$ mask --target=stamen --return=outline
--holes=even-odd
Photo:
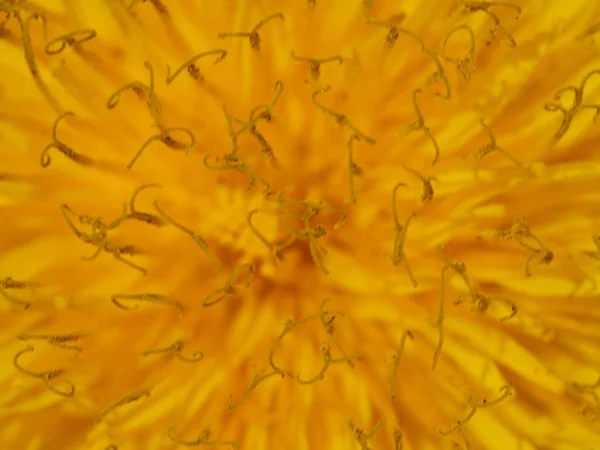
[[[336,313],[335,316],[332,312],[328,312],[324,310],[325,304],[332,299],[326,298],[321,303],[319,309],[319,318],[322,325],[331,338],[337,348],[342,355],[342,359],[347,361],[348,365],[352,368],[354,367],[353,358],[349,356],[337,338],[334,333],[334,328],[333,323],[334,319],[338,316],[345,317],[345,315],[341,313]]]
[[[339,311],[325,311],[324,308],[329,299],[325,299],[320,303],[319,313],[299,320],[295,322],[291,320],[287,320],[281,333],[274,341],[269,352],[268,359],[269,364],[275,373],[280,374],[283,378],[286,374],[292,378],[297,378],[293,372],[285,370],[277,366],[274,361],[274,352],[285,336],[291,332],[296,328],[309,322],[319,319],[327,332],[333,338],[334,342],[342,354],[342,358],[334,360],[330,359],[330,363],[334,363],[347,362],[353,368],[352,359],[362,359],[362,357],[349,357],[346,353],[337,339],[333,334],[333,320],[338,316],[345,317],[345,314]]]
[[[106,246],[106,240],[108,231],[117,228],[125,219],[127,214],[126,209],[126,205],[124,202],[123,207],[123,213],[121,217],[107,225],[104,224],[102,219],[88,216],[80,216],[79,218],[80,222],[92,225],[92,238],[95,238],[99,243],[97,251],[90,257],[82,257],[82,259],[89,260],[95,259]]]
[[[33,352],[35,348],[29,344],[26,348],[16,353],[13,358],[13,366],[19,371],[29,376],[36,378],[43,378],[49,372],[33,372],[25,368],[19,364],[19,359],[23,354]]]
[[[33,19],[41,19],[43,26],[44,40],[46,40],[47,28],[46,18],[42,14],[36,13],[31,14],[24,22],[18,9],[11,13],[15,17],[19,24],[22,35],[24,55],[30,72],[32,75],[36,84],[50,106],[58,113],[62,113],[62,109],[57,101],[41,78],[36,62],[30,34],[30,24]]]
[[[207,169],[217,171],[236,171],[242,174],[249,176],[251,179],[249,186],[246,191],[250,191],[254,186],[257,180],[265,186],[264,191],[268,192],[269,188],[269,184],[262,178],[258,176],[254,170],[241,155],[231,156],[231,154],[225,158],[217,158],[215,162],[219,162],[222,159],[224,159],[225,164],[219,165],[211,165],[208,160],[215,150],[216,149],[211,149],[205,156],[203,160],[204,165]],[[237,143],[235,147],[237,149]]]
[[[68,345],[64,343],[68,342],[76,341],[85,336],[80,333],[71,333],[59,335],[39,335],[26,333],[17,336],[17,339],[25,341],[34,340],[43,340],[56,347],[68,350],[82,351],[82,347],[75,345]]]
[[[438,434],[441,436],[446,436],[455,432],[461,429],[469,422],[479,409],[485,408],[496,405],[503,401],[507,398],[512,395],[512,389],[510,385],[505,385],[500,388],[501,395],[497,399],[489,401],[485,399],[480,402],[470,395],[468,402],[471,407],[471,409],[465,418],[457,421],[455,425],[447,430],[442,430],[438,428]]]
[[[424,203],[426,203],[432,200],[434,193],[432,181],[440,182],[436,177],[425,177],[420,173],[413,169],[403,164],[402,165],[405,170],[419,179],[423,184],[423,190],[421,198]]]
[[[274,354],[275,350],[284,337],[294,329],[299,326],[310,321],[318,318],[318,316],[314,315],[293,323],[293,320],[287,320],[284,326],[283,330],[280,334],[274,341],[270,349],[268,357],[268,361],[275,374],[276,373],[283,376],[287,375],[292,378],[296,377],[293,372],[285,370],[276,365],[274,361]]]
[[[389,257],[393,265],[396,266],[402,263],[405,265],[410,280],[415,288],[419,285],[416,280],[408,263],[404,250],[404,245],[408,226],[412,218],[416,216],[416,214],[411,212],[402,226],[398,218],[396,203],[397,190],[401,187],[406,187],[405,183],[397,183],[394,188],[392,194],[392,215],[394,223],[395,236],[394,241],[393,248],[391,253],[385,253],[385,255]]]
[[[196,440],[192,441],[185,441],[174,436],[172,430],[175,424],[173,422],[167,430],[167,434],[170,439],[177,444],[187,446],[230,446],[237,450],[239,449],[239,444],[235,441],[223,441],[211,440],[212,434],[209,430],[204,430]]]
[[[474,289],[475,300],[472,297],[470,302],[472,306],[471,311],[483,314],[487,311],[492,301],[496,301],[504,304],[510,307],[511,311],[509,315],[500,318],[497,322],[502,323],[513,318],[518,312],[518,306],[512,301],[501,297],[493,296],[486,296],[479,293]],[[463,298],[467,296],[471,297],[471,294],[461,294],[454,300],[453,304],[456,305],[463,303]]]
[[[276,169],[279,169],[281,166],[278,160],[275,155],[272,147],[260,132],[259,133],[254,125],[249,131],[257,140],[260,144],[262,153],[264,154],[267,161],[270,165]]]
[[[590,109],[597,111],[593,119],[594,124],[600,115],[600,105],[583,104],[583,98],[586,85],[589,79],[594,75],[600,75],[600,70],[595,70],[588,73],[583,79],[579,87],[573,86],[568,86],[555,92],[554,97],[554,102],[546,103],[544,107],[547,111],[552,112],[560,111],[563,115],[563,121],[559,129],[555,134],[555,138],[559,139],[563,137],[569,129],[574,118],[581,110]],[[570,108],[563,107],[560,103],[562,96],[565,92],[573,92],[574,96],[573,102]]]
[[[169,346],[164,348],[156,349],[149,350],[143,353],[143,356],[166,353],[174,355],[175,357],[184,362],[191,363],[199,362],[203,359],[204,355],[202,351],[197,351],[193,353],[191,357],[182,356],[181,352],[185,344],[183,341],[179,341],[179,340]]]
[[[268,379],[276,375],[280,375],[280,372],[272,372],[260,375],[257,374],[255,375],[251,384],[245,393],[239,401],[234,404],[232,395],[230,397],[228,403],[228,409],[230,413],[234,412],[246,401],[259,384]]]
[[[234,117],[229,114],[227,110],[225,102],[222,102],[222,110],[227,122],[228,134],[232,141],[232,151],[228,155],[226,159],[227,162],[238,162],[238,157],[237,153],[238,151],[238,139],[239,135],[245,131],[245,127],[240,131],[236,133],[233,128]],[[204,160],[205,166],[210,169],[211,167],[207,164],[207,160],[211,153],[215,151],[213,148],[207,155]]]
[[[494,400],[488,401],[484,399],[479,403],[476,398],[471,397],[469,403],[473,406],[475,406],[481,409],[497,405],[512,395],[512,387],[509,385],[505,385],[500,387],[499,391],[502,394],[498,398]]]
[[[268,104],[263,104],[259,105],[251,110],[249,120],[248,128],[255,126],[255,125],[259,119],[263,119],[269,122],[273,119],[273,109],[277,104],[281,98],[284,90],[284,84],[282,80],[277,80],[274,84],[273,88],[274,96],[273,100]],[[262,109],[266,109],[262,113],[256,116],[257,112]]]
[[[277,165],[278,163],[274,155],[272,147],[258,131],[256,125],[259,120],[271,121],[273,117],[273,113],[272,109],[274,105],[279,99],[283,90],[283,84],[280,80],[275,83],[275,91],[276,95],[273,103],[265,105],[261,104],[251,110],[249,122],[244,121],[229,114],[224,101],[222,104],[222,109],[227,121],[228,129],[228,133],[232,141],[232,151],[223,158],[228,163],[237,163],[240,158],[238,154],[238,137],[249,130],[258,141],[270,164]],[[233,126],[234,122],[242,127],[235,132]],[[257,115],[260,110],[264,111]]]
[[[419,36],[412,32],[404,28],[395,25],[389,22],[376,20],[372,19],[368,19],[366,23],[369,24],[385,27],[389,29],[388,35],[386,39],[385,47],[388,51],[392,50],[395,45],[400,33],[405,34],[415,39],[420,44],[422,53],[425,53],[426,49],[425,43]]]
[[[66,385],[66,389],[62,390],[50,384],[50,381],[54,378],[53,376],[54,374],[49,372],[47,376],[43,380],[45,387],[56,394],[65,397],[72,397],[74,394],[76,389],[74,384],[70,381],[66,379],[63,383]]]
[[[445,84],[446,93],[443,95],[437,91],[434,95],[446,100],[451,98],[451,88],[450,83],[447,77],[445,70],[442,65],[437,52],[433,52],[427,49],[424,53],[430,56],[436,65],[436,71],[431,75],[430,75],[426,81],[426,86],[430,86],[436,83],[441,80]]]
[[[437,161],[439,159],[440,153],[439,147],[437,142],[431,133],[430,129],[426,126],[423,115],[417,100],[417,94],[421,94],[423,92],[422,89],[415,89],[412,94],[412,98],[415,111],[418,118],[417,121],[413,122],[406,126],[405,131],[409,133],[421,130],[428,136],[434,146],[435,154],[434,158],[429,167],[433,167],[433,166]]]
[[[501,25],[500,20],[497,15],[488,9],[492,7],[502,7],[515,9],[517,13],[516,19],[518,20],[521,12],[521,7],[515,4],[506,2],[482,1],[475,1],[459,0],[460,3],[464,5],[464,14],[471,14],[479,11],[485,13],[490,16],[494,23],[493,29],[490,32],[492,40],[499,31],[508,39],[508,45],[513,48],[516,47],[516,42],[510,33]],[[491,42],[488,41],[489,46]]]
[[[257,130],[257,124],[259,120],[265,120],[270,123],[273,119],[273,109],[279,101],[282,95],[285,86],[281,80],[277,80],[274,85],[274,99],[268,104],[261,104],[253,108],[250,113],[248,122],[247,123],[229,114],[224,103],[222,106],[228,125],[228,129],[229,135],[232,140],[232,152],[225,157],[226,162],[236,162],[240,158],[237,154],[238,146],[237,140],[240,135],[246,131],[255,137],[261,146],[261,150],[269,164],[276,169],[280,169],[280,164],[275,155],[272,147],[261,133]],[[233,129],[233,121],[243,127],[237,133]]]
[[[122,93],[128,90],[132,90],[134,93],[140,97],[143,97],[144,95],[148,95],[149,89],[144,83],[138,81],[134,81],[125,85],[112,94],[107,101],[106,106],[108,109],[112,109],[116,107],[120,102]]]
[[[313,384],[323,379],[327,370],[332,362],[330,351],[330,346],[326,344],[321,346],[321,351],[323,355],[324,363],[319,373],[312,378],[304,380],[300,377],[300,373],[296,375],[296,381],[300,384],[306,385]]]
[[[158,128],[162,130],[162,107],[155,93],[155,76],[153,67],[149,61],[145,61],[144,66],[148,69],[149,75],[149,82],[148,93],[146,101],[151,115],[154,120],[155,124]]]
[[[432,370],[436,368],[437,364],[442,348],[444,341],[444,335],[443,322],[445,318],[444,312],[445,290],[445,274],[447,269],[451,269],[461,277],[468,289],[469,295],[475,304],[477,301],[477,295],[466,273],[466,268],[463,262],[453,262],[447,259],[439,246],[437,251],[444,263],[441,273],[441,283],[440,300],[438,314],[435,324],[438,328],[438,334],[439,336],[438,345],[435,351],[433,359]]]
[[[403,335],[400,341],[398,349],[394,357],[389,393],[390,399],[393,401],[395,397],[395,391],[397,380],[397,376],[401,359],[403,354],[405,343],[407,337],[413,340],[414,336],[410,330],[407,330]]]
[[[226,296],[235,294],[237,283],[235,283],[244,269],[248,269],[248,276],[245,283],[247,289],[249,288],[255,272],[255,265],[246,263],[236,269],[226,281],[223,287],[217,289],[206,296],[202,301],[202,306],[206,307],[215,305],[223,300]],[[220,294],[224,294],[218,297],[214,300],[212,299]]]
[[[187,61],[181,66],[171,75],[171,69],[169,65],[167,65],[167,74],[166,83],[167,85],[171,84],[180,73],[187,69],[188,72],[193,79],[197,81],[203,82],[204,78],[195,64],[198,60],[210,55],[219,54],[216,60],[215,58],[214,64],[217,64],[223,60],[227,55],[227,51],[218,49],[211,51],[203,52],[193,57]]]
[[[367,434],[361,429],[356,427],[352,420],[349,424],[350,430],[354,433],[356,441],[361,446],[361,450],[370,450],[369,441],[373,439],[377,433],[379,433],[385,425],[385,419],[381,418],[371,432],[372,433]]]
[[[468,294],[475,303],[476,301],[476,292],[472,285],[472,284],[466,272],[466,267],[464,263],[460,262],[450,261],[444,254],[440,246],[437,247],[437,252],[440,257],[444,263],[446,267],[450,268],[457,274],[458,274],[465,284],[468,290]]]
[[[45,52],[49,55],[55,55],[60,53],[65,50],[69,46],[75,46],[76,49],[81,44],[90,40],[97,36],[97,32],[92,29],[84,29],[71,32],[60,36],[49,42],[45,47]],[[58,44],[58,48],[51,48],[56,46]]]
[[[144,293],[140,294],[116,294],[111,296],[111,301],[118,307],[124,310],[136,310],[140,305],[136,305],[129,307],[118,301],[123,300],[141,302],[145,302],[173,306],[179,309],[179,318],[183,317],[184,307],[180,302],[169,299],[169,297],[162,295],[150,293]]]
[[[326,230],[321,224],[314,227],[309,224],[310,217],[305,217],[304,224],[304,228],[300,230],[293,229],[284,219],[280,217],[280,225],[287,229],[292,235],[286,242],[272,247],[274,255],[280,260],[281,251],[290,246],[297,240],[303,240],[308,242],[310,251],[312,258],[316,265],[326,276],[330,273],[324,266],[321,261],[321,257],[327,254],[327,251],[321,246],[319,244],[317,240],[327,234]]]
[[[488,135],[489,139],[489,143],[484,146],[480,147],[475,153],[475,157],[478,163],[484,157],[490,153],[495,152],[499,153],[514,163],[516,167],[521,167],[521,163],[517,159],[497,145],[495,136],[489,127],[485,123],[483,119],[481,119],[480,122],[482,126]]]
[[[61,114],[55,121],[52,128],[52,142],[45,147],[40,156],[40,162],[42,167],[47,167],[50,165],[52,160],[48,152],[53,148],[55,148],[71,160],[82,165],[89,165],[93,163],[92,159],[86,156],[76,152],[70,147],[58,139],[57,132],[58,125],[66,116],[75,116],[75,113],[69,111]]]
[[[9,289],[17,289],[32,288],[39,287],[39,283],[35,282],[23,281],[17,281],[10,277],[5,278],[0,280],[0,286]]]
[[[149,112],[154,121],[154,125],[166,134],[168,130],[163,130],[162,121],[162,105],[160,101],[157,97],[154,91],[154,71],[150,62],[146,61],[143,65],[148,69],[150,81],[150,85],[148,86],[139,81],[134,81],[123,86],[110,96],[106,105],[108,109],[112,109],[116,107],[120,101],[121,95],[125,90],[133,90],[140,98],[145,99]],[[186,131],[191,135],[191,131],[187,130]],[[179,131],[184,129],[178,128]]]
[[[284,212],[292,216],[307,220],[311,219],[321,212],[325,211],[329,211],[340,215],[340,218],[333,228],[336,230],[342,226],[346,219],[346,215],[344,211],[338,208],[326,204],[322,199],[317,202],[307,201],[300,201],[291,199],[287,200],[283,200],[282,197],[286,190],[283,191],[279,192],[275,200]],[[290,209],[290,206],[305,209],[305,211],[301,213]],[[271,200],[267,195],[267,200]]]
[[[67,224],[74,234],[85,243],[97,246],[96,252],[90,257],[81,257],[85,260],[92,260],[98,257],[102,251],[112,254],[114,258],[136,270],[141,271],[145,276],[147,273],[145,269],[133,263],[122,258],[121,254],[133,254],[134,251],[131,246],[118,246],[108,242],[107,237],[108,231],[117,228],[127,217],[127,205],[123,204],[123,215],[108,225],[105,225],[101,219],[87,216],[79,216],[79,221],[92,226],[92,234],[82,233],[73,223],[67,213],[76,215],[74,211],[66,204],[61,204],[61,212]]]
[[[506,230],[495,233],[495,238],[502,240],[511,239],[530,252],[525,264],[525,277],[531,277],[530,265],[533,260],[537,260],[538,264],[548,265],[553,261],[554,255],[541,241],[539,238],[532,233],[529,226],[523,217],[516,217],[513,221],[513,225],[510,230]],[[537,243],[538,247],[534,247],[525,242],[524,239],[530,239]]]
[[[349,184],[350,197],[348,203],[352,204],[356,204],[356,199],[354,181],[354,177],[362,175],[362,170],[359,166],[355,164],[353,156],[353,141],[355,140],[361,142],[362,140],[360,136],[356,134],[352,134],[347,143],[348,153]]]
[[[142,185],[135,190],[132,195],[129,205],[130,213],[127,217],[129,219],[133,219],[141,221],[158,226],[161,226],[165,224],[165,221],[159,217],[152,214],[151,213],[141,212],[136,209],[135,204],[138,195],[145,189],[153,187],[162,188],[162,185],[154,183],[150,183]]]
[[[137,401],[143,398],[150,397],[151,394],[149,390],[144,389],[128,395],[114,403],[102,412],[97,420],[97,423],[100,423],[109,413],[118,408]]]
[[[12,296],[12,295],[7,294],[5,290],[0,287],[0,294],[2,297],[10,302],[15,303],[22,306],[24,310],[25,309],[29,309],[31,307],[31,303],[25,301]]]
[[[155,208],[160,215],[168,222],[189,236],[204,253],[211,259],[214,264],[217,271],[220,269],[220,263],[218,259],[210,249],[206,241],[199,235],[190,229],[184,226],[177,222],[165,213],[158,205],[157,201],[154,201]]]
[[[325,58],[316,58],[300,57],[296,56],[294,51],[292,51],[291,54],[292,59],[302,62],[306,62],[310,63],[310,75],[313,81],[317,81],[320,77],[321,71],[320,73],[321,64],[322,64],[334,61],[338,61],[340,65],[343,64],[343,60],[341,56],[337,55]]]
[[[261,51],[261,40],[260,36],[258,32],[262,27],[272,20],[277,18],[283,21],[284,19],[284,15],[280,13],[270,15],[262,20],[253,28],[251,32],[222,33],[220,33],[216,36],[219,38],[232,37],[248,37],[250,43],[251,49],[257,51]]]
[[[268,248],[272,251],[274,255],[277,259],[281,260],[281,255],[275,252],[275,246],[269,242],[253,223],[252,220],[252,216],[260,211],[257,210],[253,210],[248,214],[247,221],[248,225],[254,235]]]
[[[334,111],[318,102],[317,96],[327,92],[331,89],[331,85],[326,86],[326,87],[313,92],[312,97],[313,102],[317,108],[321,109],[325,113],[330,115],[342,126],[346,124],[348,119],[344,114],[341,114]]]
[[[72,382],[68,381],[63,382],[68,385],[67,390],[60,390],[49,383],[54,379],[64,373],[64,369],[57,369],[49,371],[39,372],[34,372],[24,368],[24,367],[19,364],[19,359],[24,353],[34,352],[34,347],[29,344],[26,348],[16,353],[13,359],[13,366],[19,371],[31,377],[42,380],[47,389],[63,397],[72,397],[75,392],[75,387]]]
[[[455,64],[459,74],[465,81],[469,81],[476,67],[476,39],[473,31],[468,25],[460,25],[449,31],[444,40],[442,47],[442,56],[445,60]],[[446,49],[450,37],[461,30],[465,30],[469,36],[469,55],[462,58],[451,58],[446,55]]]
[[[6,289],[21,289],[29,287],[33,287],[37,286],[37,283],[25,282],[13,280],[10,276],[0,280],[0,296],[1,296],[10,302],[17,304],[23,307],[25,310],[31,308],[31,303],[14,297],[10,295],[6,292]]]
[[[444,341],[444,334],[443,323],[445,319],[444,311],[445,305],[445,274],[449,266],[445,265],[441,271],[441,279],[440,298],[438,310],[438,315],[436,319],[435,324],[438,330],[438,344],[435,350],[432,362],[432,370],[435,370],[440,356]]]
[[[327,92],[331,89],[331,85],[326,86],[326,87],[313,92],[312,97],[313,104],[318,108],[322,110],[323,112],[332,116],[340,126],[348,126],[352,131],[354,135],[361,139],[366,141],[371,144],[375,144],[376,142],[374,138],[370,138],[357,129],[348,119],[346,115],[338,113],[327,107],[318,102],[317,97],[319,95]]]
[[[172,149],[177,150],[185,150],[187,156],[195,145],[196,141],[194,135],[189,129],[182,127],[170,127],[162,130],[161,133],[148,138],[146,142],[141,147],[127,166],[127,169],[131,169],[148,146],[153,142],[159,140]],[[176,131],[180,131],[188,135],[190,142],[187,144],[183,144],[173,139],[169,134]]]

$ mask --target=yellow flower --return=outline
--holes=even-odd
[[[594,124],[600,112],[600,66],[597,61],[598,2],[516,0],[512,3],[466,1],[311,0],[133,1],[127,6],[119,0],[45,1],[0,0],[0,151],[0,288],[2,313],[0,441],[3,449],[166,449],[197,445],[253,449],[581,449],[600,448],[598,423],[600,360],[598,265],[600,258],[600,129]]]

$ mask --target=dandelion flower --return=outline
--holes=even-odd
[[[585,1],[355,0],[98,1],[0,0],[0,158],[1,432],[3,449],[173,449],[191,446],[250,449],[569,449],[600,448],[600,357],[598,265],[600,258],[600,160],[599,156],[600,74],[597,40],[599,5]]]

